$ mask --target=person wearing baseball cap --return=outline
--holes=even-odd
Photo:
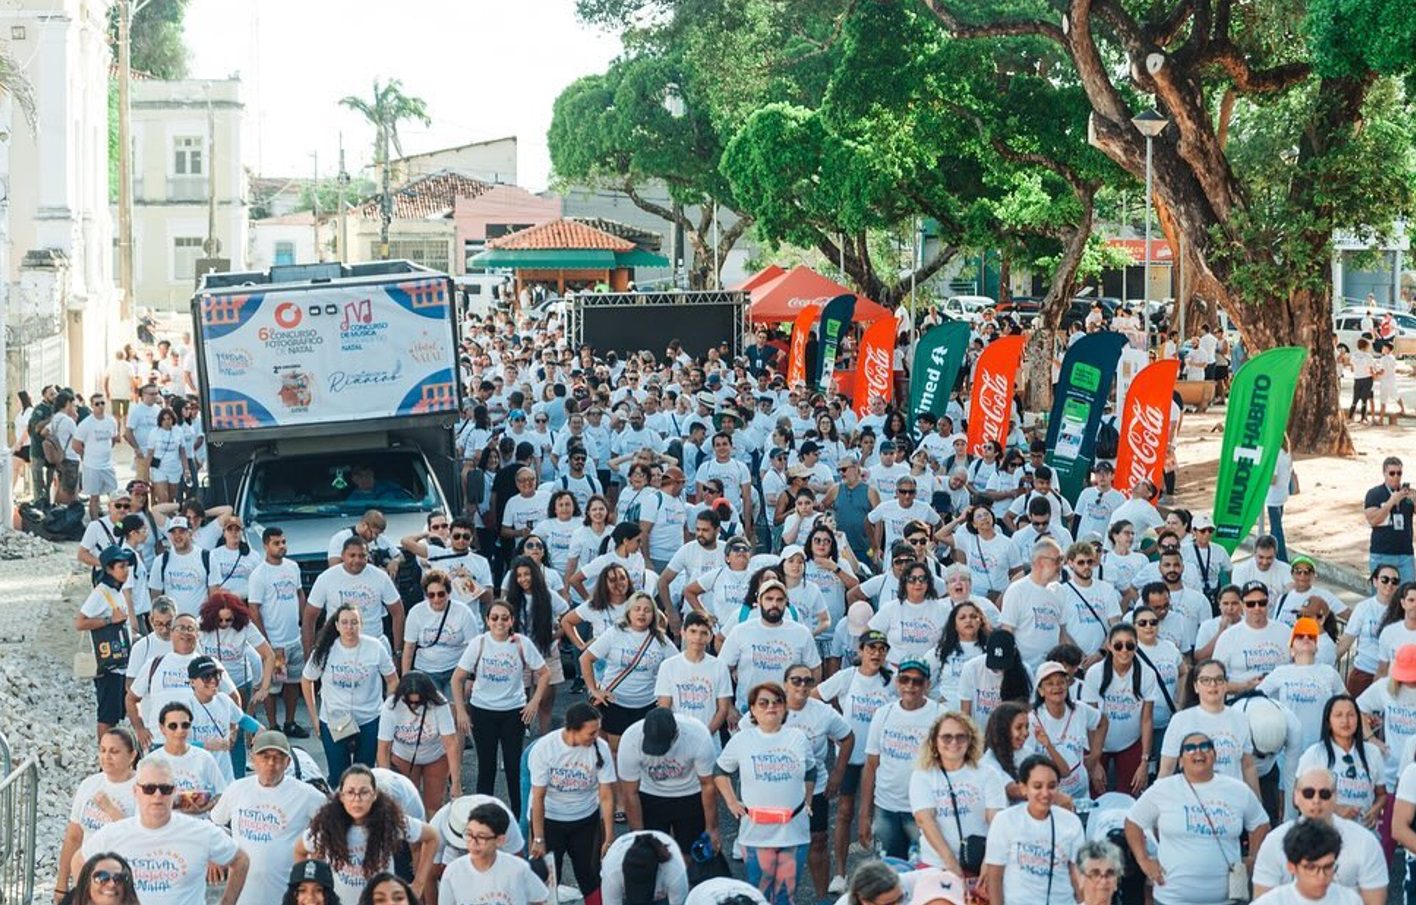
[[[334,886],[333,872],[329,864],[323,860],[311,859],[293,865],[289,870],[280,905],[339,905],[340,900]],[[251,901],[272,902],[270,898]]]
[[[642,551],[650,561],[654,572],[662,575],[675,555],[685,543],[689,521],[688,507],[683,498],[682,489],[686,479],[685,473],[677,466],[671,466],[660,473],[661,466],[656,463],[650,467],[650,494],[657,495],[657,511]],[[672,628],[677,631],[677,610],[670,608],[669,613]]]
[[[1237,694],[1257,687],[1264,677],[1279,666],[1290,662],[1289,648],[1290,632],[1287,626],[1271,621],[1269,617],[1269,587],[1264,581],[1252,580],[1241,586],[1241,598],[1244,611],[1242,621],[1225,630],[1216,640],[1212,657],[1225,665],[1231,693]]]
[[[680,848],[687,850],[702,833],[709,832],[716,840],[718,832],[716,808],[706,811],[702,801],[712,799],[713,770],[716,748],[707,728],[696,718],[675,713],[670,707],[655,706],[639,721],[629,726],[619,740],[617,766],[623,789],[624,803],[630,825],[667,834]]]
[[[785,619],[789,593],[785,585],[773,577],[758,583],[755,601],[748,599],[743,606],[720,620],[719,633],[726,632],[718,658],[730,668],[737,670],[737,704],[740,711],[746,708],[749,688],[761,682],[778,682],[782,677],[783,664],[801,663],[811,668],[819,680],[822,660],[812,631],[801,623]],[[755,618],[750,610],[744,618],[740,610],[754,608]]]
[[[124,714],[125,690],[124,674],[128,666],[128,654],[131,649],[130,622],[136,631],[136,621],[122,592],[137,558],[133,551],[115,544],[103,547],[96,560],[100,574],[98,580],[75,616],[73,624],[77,631],[89,633],[94,657],[93,681],[97,705],[97,736],[100,741],[109,729],[121,722]]]
[[[293,751],[286,736],[278,730],[262,730],[253,737],[250,760],[254,772],[228,785],[210,814],[213,823],[228,828],[238,845],[250,858],[250,866],[238,905],[262,905],[280,898],[288,876],[293,883],[292,869],[295,843],[328,798],[313,786],[287,774]],[[324,862],[312,861],[301,864],[314,864],[324,869],[324,886],[332,890],[333,881]],[[240,815],[261,814],[272,819],[246,820]],[[300,882],[315,882],[318,878],[300,876]],[[332,905],[338,901],[327,894],[326,902]]]
[[[930,666],[922,660],[911,658],[901,662],[894,678],[898,700],[881,706],[872,717],[865,745],[866,758],[860,788],[860,842],[868,848],[872,843],[887,857],[906,858],[913,837],[917,835],[909,793],[910,780],[916,768],[920,751],[935,720],[945,711],[941,705],[927,697],[931,674]]]
[[[1184,565],[1183,574],[1189,578],[1198,578],[1200,590],[1211,600],[1215,599],[1221,586],[1221,573],[1232,573],[1233,566],[1229,553],[1221,546],[1213,542],[1215,523],[1209,514],[1200,512],[1193,517],[1189,538],[1193,542],[1181,544],[1181,552]],[[1292,624],[1290,619],[1285,624]]]
[[[1351,615],[1349,607],[1329,591],[1315,584],[1316,574],[1316,562],[1308,556],[1300,555],[1290,565],[1292,586],[1279,594],[1276,602],[1271,607],[1274,621],[1290,626],[1294,624],[1298,616],[1308,610],[1316,598],[1325,604],[1328,611],[1347,618]],[[1394,650],[1395,644],[1384,649],[1388,651]]]

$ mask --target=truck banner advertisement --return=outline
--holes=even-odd
[[[448,280],[441,276],[342,284],[286,290],[260,287],[204,292],[199,296],[202,356],[210,397],[209,430],[220,431],[278,428],[456,412],[457,404],[455,337],[449,323],[451,299]]]

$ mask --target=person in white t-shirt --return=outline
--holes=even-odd
[[[355,606],[360,612],[362,621],[371,635],[382,635],[382,621],[386,610],[392,622],[392,649],[402,651],[405,613],[401,597],[387,571],[370,565],[370,552],[366,541],[358,536],[349,536],[342,543],[340,563],[327,569],[316,578],[302,615],[302,640],[307,651],[314,647],[314,628],[319,611],[325,611],[327,623],[341,606]]]
[[[1110,462],[1097,462],[1093,469],[1093,485],[1085,488],[1081,491],[1074,509],[1075,537],[1081,538],[1093,533],[1099,537],[1105,537],[1113,514],[1126,500],[1125,496],[1113,486],[1114,470]]]
[[[1057,806],[1059,782],[1057,765],[1046,755],[1029,755],[1019,766],[1018,775],[1026,800],[997,814],[989,827],[983,869],[991,903],[1034,903],[1038,905],[1075,905],[1078,887],[1073,861],[1086,839],[1082,823],[1074,813]]]
[[[447,865],[438,884],[438,901],[443,905],[541,905],[549,900],[551,894],[544,882],[538,878],[527,861],[502,850],[512,825],[509,814],[496,802],[475,806],[468,814],[461,836],[467,847],[467,853]]]
[[[683,848],[668,834],[651,830],[626,833],[615,841],[606,853],[602,866],[601,905],[646,905],[657,902],[665,902],[669,905],[683,905],[690,889]]]
[[[285,706],[284,734],[290,738],[308,738],[308,731],[296,724],[295,713],[299,687],[298,677],[306,659],[300,633],[300,622],[306,601],[298,564],[286,557],[287,540],[281,527],[271,526],[262,531],[263,558],[250,574],[247,587],[251,608],[259,629],[263,631],[274,653],[274,664],[269,695],[265,702],[267,721],[273,727],[282,725],[276,721],[276,698],[282,698]]]
[[[939,525],[941,521],[940,515],[926,503],[918,499],[917,481],[907,473],[895,482],[895,497],[882,503],[867,514],[868,530],[871,534],[873,546],[878,551],[890,550],[895,542],[902,539],[904,527],[912,521],[921,521],[932,527]]]
[[[136,739],[127,727],[114,726],[99,739],[98,756],[100,771],[85,778],[79,785],[73,799],[58,861],[58,871],[55,881],[55,893],[63,893],[71,886],[69,871],[72,857],[88,836],[104,826],[134,815],[136,808],[134,789],[138,756]]]
[[[1231,577],[1232,583],[1241,586],[1253,581],[1261,582],[1269,589],[1269,599],[1275,600],[1292,585],[1291,571],[1289,565],[1277,557],[1277,540],[1271,535],[1263,535],[1255,540],[1253,556],[1234,565]]]
[[[233,839],[207,820],[173,813],[175,786],[172,767],[163,754],[153,752],[140,762],[135,787],[137,814],[107,825],[89,835],[71,861],[71,876],[78,876],[85,861],[100,852],[114,852],[126,858],[132,870],[132,885],[144,905],[204,905],[208,863],[227,867],[227,881],[219,905],[234,905],[241,896],[251,861]]]
[[[899,698],[880,707],[872,715],[864,746],[866,756],[859,789],[859,840],[864,847],[873,848],[889,857],[906,857],[909,848],[920,839],[909,795],[910,778],[917,766],[919,754],[934,722],[945,710],[939,703],[928,699],[926,695],[930,680],[929,667],[921,660],[907,660],[901,663],[895,677],[895,690]]]
[[[1300,821],[1287,832],[1283,840],[1283,854],[1287,869],[1294,879],[1292,883],[1278,886],[1252,900],[1257,905],[1359,905],[1365,900],[1354,890],[1336,882],[1337,862],[1345,847],[1343,837],[1335,827],[1321,821]]]
[[[701,722],[657,705],[642,720],[631,725],[621,736],[617,758],[617,772],[623,785],[623,798],[629,827],[634,830],[646,829],[668,835],[681,849],[688,850],[703,832],[708,832],[716,850],[722,847],[717,822],[717,795],[713,780],[713,766],[717,752],[713,740]]]
[[[1267,674],[1280,666],[1292,662],[1289,650],[1290,629],[1279,623],[1271,623],[1268,616],[1269,598],[1268,586],[1258,581],[1250,581],[1241,588],[1241,598],[1244,609],[1243,621],[1229,627],[1216,640],[1212,657],[1225,665],[1229,681],[1229,693],[1238,694],[1256,688]]]
[[[427,674],[414,670],[403,675],[393,693],[381,706],[379,714],[377,763],[380,768],[393,769],[410,780],[420,791],[425,814],[435,813],[443,804],[449,779],[453,798],[461,797],[461,746],[451,707]]]
[[[1028,575],[1009,586],[1002,596],[1001,626],[1013,632],[1024,663],[1033,669],[1041,663],[1049,650],[1065,638],[1064,608],[1056,593],[1048,588],[1060,571],[1061,549],[1055,541],[1045,538],[1034,544],[1031,553],[1032,567]]]
[[[98,393],[89,399],[92,414],[78,423],[70,443],[70,451],[81,459],[81,492],[88,496],[88,511],[91,519],[97,519],[101,514],[99,507],[101,495],[113,492],[118,488],[112,453],[115,442],[119,439],[121,428],[116,419],[108,414],[106,400]]]
[[[376,759],[379,710],[383,699],[394,692],[397,676],[390,653],[382,639],[363,634],[363,620],[358,606],[344,603],[337,608],[323,626],[301,673],[301,685],[308,712],[317,716],[330,777],[341,777],[352,762],[371,766]],[[322,681],[318,707],[314,688],[316,681]]]
[[[1257,852],[1270,828],[1262,805],[1252,789],[1233,777],[1216,771],[1216,744],[1205,732],[1187,731],[1174,741],[1181,773],[1160,778],[1137,800],[1126,820],[1125,833],[1133,855],[1154,888],[1154,900],[1161,905],[1183,905],[1226,902],[1231,898],[1227,885],[1228,866],[1241,861],[1240,835],[1247,830],[1250,849]],[[1147,835],[1159,841],[1155,858],[1147,848]],[[1173,720],[1170,732],[1177,731]]]
[[[988,825],[1008,804],[1003,784],[993,772],[980,768],[978,761],[982,747],[981,731],[971,720],[956,712],[946,712],[935,720],[920,754],[919,767],[910,779],[910,805],[920,832],[920,861],[964,876],[978,874],[984,852],[978,844],[979,838],[987,835]]]
[[[599,737],[601,722],[599,714],[591,705],[582,702],[570,706],[565,715],[563,728],[538,738],[531,749],[528,761],[531,784],[530,805],[531,809],[529,858],[536,859],[551,853],[557,876],[561,876],[561,864],[566,853],[570,855],[577,886],[586,897],[599,889],[601,860],[614,838],[613,790],[617,777],[609,745]]]
[[[671,709],[675,714],[697,720],[704,725],[715,739],[720,728],[730,721],[736,724],[737,712],[733,707],[733,687],[729,667],[718,658],[706,652],[713,636],[712,624],[701,613],[691,612],[684,616],[682,630],[682,652],[661,662],[655,681],[655,693],[659,707]]]

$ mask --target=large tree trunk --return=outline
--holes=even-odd
[[[1065,239],[1063,253],[1024,350],[1023,361],[1023,412],[1045,413],[1051,410],[1053,388],[1052,361],[1059,328],[1075,294],[1077,272],[1083,258],[1093,223],[1095,188],[1090,186],[1075,187],[1082,209],[1082,220]]]

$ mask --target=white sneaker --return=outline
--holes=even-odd
[[[832,895],[838,895],[843,894],[846,890],[846,886],[847,882],[845,876],[837,874],[833,877],[828,886],[828,893]]]

